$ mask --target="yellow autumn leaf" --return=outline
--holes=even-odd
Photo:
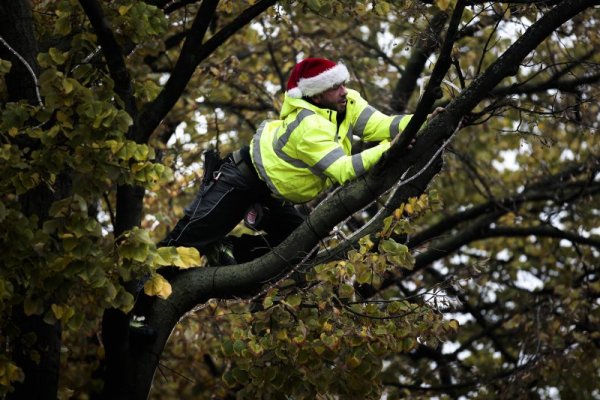
[[[173,264],[179,268],[186,269],[192,267],[201,265],[201,260],[199,251],[195,248],[189,247],[177,247],[176,249],[179,257],[173,260]]]
[[[417,201],[417,205],[418,205],[420,209],[425,209],[427,208],[429,203],[428,198],[426,195],[421,195]]]
[[[118,12],[120,16],[127,14],[127,13],[132,6],[130,5],[126,6],[121,6],[118,8]]]
[[[52,303],[51,308],[56,319],[59,320],[63,317],[64,313],[64,309],[61,305],[53,304]]]
[[[447,10],[450,4],[450,0],[436,0],[436,4],[440,10],[444,11]]]
[[[169,297],[172,292],[172,288],[169,282],[165,278],[158,274],[154,274],[144,285],[144,293],[147,295],[152,296],[156,295],[160,298],[165,299]]]
[[[449,321],[448,326],[448,327],[454,331],[458,331],[459,327],[459,322],[457,320],[453,319]]]
[[[402,203],[399,208],[396,209],[393,214],[395,219],[399,220],[400,219],[402,218],[402,215],[404,211],[405,205],[406,204]]]
[[[508,225],[515,225],[516,221],[516,215],[514,212],[510,212],[501,217],[499,221],[503,224]]]

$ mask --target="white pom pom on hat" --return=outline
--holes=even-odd
[[[335,86],[343,83],[349,79],[350,75],[345,65],[322,58],[306,58],[297,64],[293,69],[288,80],[287,87],[287,96],[294,98],[310,97],[321,93]]]

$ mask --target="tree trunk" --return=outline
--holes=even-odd
[[[35,315],[29,316],[25,315],[23,309],[19,307],[12,311],[12,321],[19,330],[19,339],[31,333],[35,334],[36,340],[33,345],[27,345],[18,339],[10,345],[13,359],[23,371],[25,376],[24,382],[15,385],[15,391],[8,395],[7,399],[53,399],[57,398],[61,339],[61,327],[59,323],[51,325],[44,322],[42,316]],[[32,104],[39,104],[36,82],[33,75],[37,75],[39,69],[36,60],[38,49],[30,4],[25,0],[0,0],[0,34],[6,43],[0,44],[0,57],[11,61],[12,66],[6,80],[9,101],[25,100]],[[40,226],[48,217],[48,211],[54,199],[61,198],[71,190],[68,175],[62,175],[57,178],[57,186],[54,193],[45,185],[40,185],[19,197],[23,213],[28,216],[37,216]],[[31,140],[22,140],[17,143],[20,147],[34,148],[37,144]],[[39,356],[39,361],[34,361],[30,356],[36,352]],[[12,51],[5,45],[11,46]],[[17,57],[16,52],[22,59]]]

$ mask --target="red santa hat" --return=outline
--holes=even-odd
[[[295,65],[288,80],[287,87],[287,96],[294,98],[310,97],[321,93],[348,80],[350,76],[348,70],[343,64],[334,62],[323,58],[307,58]]]

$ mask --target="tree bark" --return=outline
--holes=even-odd
[[[23,382],[15,384],[15,391],[7,395],[7,399],[53,399],[57,398],[61,339],[61,327],[59,323],[51,325],[44,322],[41,315],[26,316],[21,306],[12,310],[12,321],[19,330],[19,338],[12,343],[11,350],[13,359],[24,372],[25,378]],[[32,104],[39,104],[35,75],[40,71],[36,59],[38,52],[38,44],[35,35],[32,13],[29,2],[24,0],[0,0],[0,33],[6,44],[0,44],[0,57],[11,61],[12,65],[6,80],[9,102],[25,100]],[[57,177],[56,189],[52,191],[43,183],[19,197],[23,213],[28,216],[37,216],[40,227],[47,218],[50,206],[54,201],[67,195],[71,189],[70,180],[67,174],[62,174]],[[35,141],[19,139],[16,143],[20,148],[28,147],[34,148],[38,145]],[[35,334],[36,340],[30,347],[19,339],[31,333]],[[37,352],[40,356],[38,363],[31,359],[32,352]],[[7,43],[13,50],[7,48]]]

